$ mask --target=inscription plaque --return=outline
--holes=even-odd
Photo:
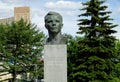
[[[66,45],[45,45],[44,48],[44,81],[47,82],[67,82],[67,52]]]

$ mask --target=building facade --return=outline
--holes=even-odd
[[[15,7],[14,10],[14,16],[12,17],[7,18],[3,19],[0,19],[0,23],[4,24],[8,23],[9,24],[14,21],[19,21],[22,17],[24,21],[30,22],[30,7]]]
[[[30,21],[30,8],[28,7],[15,7],[14,10],[14,20],[17,21],[19,21],[22,17],[24,21]]]

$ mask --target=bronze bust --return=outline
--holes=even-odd
[[[51,45],[56,44],[66,44],[66,38],[61,34],[61,30],[63,26],[63,21],[62,17],[59,13],[55,12],[48,12],[46,16],[45,17],[45,21],[44,19],[45,23],[45,26],[48,31],[49,36],[46,42],[46,44],[53,44]]]

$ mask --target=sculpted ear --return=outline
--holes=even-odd
[[[63,27],[63,23],[61,26]]]
[[[48,29],[46,24],[44,24],[45,28]]]

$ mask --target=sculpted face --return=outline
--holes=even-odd
[[[48,15],[46,16],[45,21],[45,26],[48,30],[50,33],[59,33],[60,32],[63,25],[61,16],[55,13],[54,13],[50,15]]]
[[[64,36],[62,36],[61,30],[63,25],[63,21],[62,17],[59,13],[55,12],[51,12],[53,11],[49,12],[46,14],[44,19],[45,23],[45,27],[47,28],[49,36],[47,39],[46,44],[66,44],[67,40]]]

